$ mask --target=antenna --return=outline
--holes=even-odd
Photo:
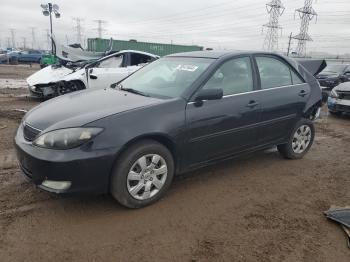
[[[97,24],[97,28],[94,29],[97,30],[98,34],[98,37],[101,38],[102,38],[102,33],[107,30],[104,27],[103,29],[103,25],[107,23],[106,21],[102,20],[94,20]]]
[[[268,23],[262,26],[267,28],[267,31],[263,46],[264,50],[271,51],[276,51],[278,48],[278,33],[279,29],[282,30],[282,28],[279,24],[278,20],[279,18],[283,13],[285,9],[285,8],[282,3],[281,0],[272,0],[272,1],[266,4],[266,9],[269,15],[270,15]]]
[[[298,40],[298,43],[296,53],[301,57],[305,57],[306,55],[306,42],[309,41],[313,41],[309,34],[308,35],[309,24],[310,22],[317,14],[313,8],[312,9],[312,4],[313,0],[305,0],[304,7],[297,9],[296,12],[298,12],[301,20],[300,30],[299,34],[293,37],[293,38]]]

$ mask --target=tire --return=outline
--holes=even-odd
[[[313,124],[311,120],[307,119],[301,119],[295,126],[289,138],[288,143],[279,145],[277,146],[278,150],[283,157],[289,159],[300,159],[308,152],[312,145],[314,140],[315,133],[315,129]],[[308,131],[308,133],[303,133]]]
[[[174,174],[174,161],[171,153],[165,146],[153,140],[143,140],[134,144],[133,144],[123,152],[117,161],[114,167],[111,175],[110,192],[113,197],[122,205],[129,208],[140,208],[151,204],[159,200],[165,193],[171,184]],[[149,161],[154,159],[156,166]],[[165,169],[167,173],[159,174],[161,169],[162,173]],[[147,167],[143,170],[141,166]],[[145,161],[143,162],[143,157],[145,157]],[[159,161],[157,156],[160,156]],[[136,180],[132,179],[136,177]],[[153,165],[154,169],[151,168]]]
[[[335,111],[329,111],[330,114],[336,116],[340,116],[342,113],[343,112]]]

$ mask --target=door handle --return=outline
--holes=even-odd
[[[245,106],[252,108],[258,105],[259,105],[259,103],[253,100],[249,101],[249,103]]]
[[[309,93],[304,90],[301,90],[298,95],[302,97],[306,96],[306,95]]]

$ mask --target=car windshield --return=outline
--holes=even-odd
[[[185,90],[203,73],[214,60],[213,59],[199,58],[168,57],[167,57],[155,61],[141,69],[120,83],[119,87],[124,90],[128,90],[150,96],[164,98],[171,98],[180,97]]]
[[[339,74],[343,73],[346,67],[346,65],[328,65],[324,70],[323,72],[333,73],[337,73]]]

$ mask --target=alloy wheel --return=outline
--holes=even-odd
[[[168,170],[166,162],[163,157],[157,154],[148,154],[142,156],[134,162],[128,173],[127,178],[127,188],[130,195],[134,198],[138,200],[145,200],[151,198],[157,194],[165,184]]]
[[[299,127],[294,134],[292,142],[292,149],[294,152],[295,153],[300,154],[304,152],[308,147],[311,141],[312,136],[312,132],[310,127],[307,125],[303,125]]]

